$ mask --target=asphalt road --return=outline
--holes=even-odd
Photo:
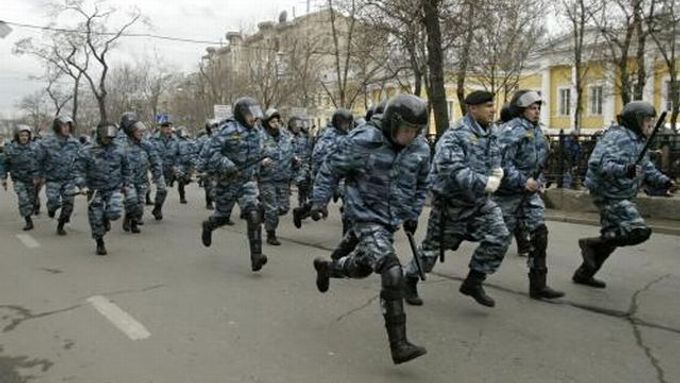
[[[79,197],[67,238],[55,235],[56,222],[43,215],[36,219],[36,229],[24,235],[13,192],[0,192],[0,382],[121,382],[196,383],[225,382],[622,382],[680,382],[680,258],[680,237],[656,234],[644,245],[618,250],[599,275],[609,283],[606,290],[597,290],[571,284],[570,276],[579,263],[577,237],[596,234],[597,227],[550,222],[549,283],[568,295],[556,303],[529,300],[526,261],[516,256],[513,245],[499,272],[488,279],[488,293],[496,299],[498,306],[489,310],[457,292],[475,244],[466,243],[455,253],[449,253],[445,264],[439,265],[420,289],[426,305],[418,308],[408,307],[408,334],[414,343],[428,347],[428,355],[401,366],[392,365],[378,302],[379,278],[375,275],[363,280],[333,280],[327,295],[316,292],[312,258],[327,255],[339,238],[341,227],[335,207],[328,220],[294,229],[289,215],[283,218],[279,233],[284,246],[263,246],[270,260],[261,273],[251,273],[244,223],[233,213],[237,225],[215,231],[211,249],[200,244],[200,223],[209,213],[202,205],[202,190],[188,186],[189,205],[179,205],[176,191],[170,192],[163,222],[155,222],[148,211],[142,235],[125,234],[117,221],[106,238],[109,256],[95,257],[83,197]],[[410,258],[406,238],[400,231],[395,237],[402,261]],[[423,237],[427,212],[423,213],[417,238]]]

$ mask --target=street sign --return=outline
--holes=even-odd
[[[12,32],[12,28],[4,22],[0,20],[0,38],[4,38]]]
[[[233,117],[232,109],[230,105],[221,105],[215,104],[214,107],[214,119],[219,120],[217,121],[222,121],[227,119]]]

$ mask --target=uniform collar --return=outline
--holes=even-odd
[[[491,125],[485,130],[470,114],[466,114],[463,121],[463,124],[469,127],[472,132],[478,137],[485,137],[491,134],[492,127]]]

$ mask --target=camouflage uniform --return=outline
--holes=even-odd
[[[88,187],[93,195],[88,203],[88,215],[92,236],[96,240],[101,239],[110,228],[110,221],[117,220],[123,212],[123,191],[127,192],[127,188],[130,184],[130,170],[127,156],[124,148],[117,144],[104,145],[96,143],[89,148],[84,150],[79,154],[76,171],[76,182],[79,187]]]
[[[185,186],[191,182],[191,177],[197,160],[198,152],[198,146],[195,140],[188,137],[178,137],[178,150],[177,171],[178,190],[180,197],[180,203],[186,203],[185,194]]]
[[[49,215],[53,216],[55,211],[61,207],[61,211],[59,221],[68,223],[73,209],[75,191],[75,163],[79,153],[81,146],[78,140],[69,135],[65,137],[55,134],[51,134],[40,140],[38,154],[38,159],[41,177],[46,180],[46,184],[47,206]]]
[[[356,253],[326,262],[321,258],[315,259],[314,266],[317,272],[317,287],[322,293],[328,289],[329,278],[364,278],[374,272],[381,274],[381,306],[394,363],[402,363],[424,354],[426,349],[410,344],[406,338],[406,318],[403,308],[403,279],[402,268],[394,247],[394,233],[403,222],[417,220],[425,201],[427,190],[427,179],[430,157],[430,150],[423,136],[419,135],[405,147],[399,147],[392,140],[390,131],[385,132],[372,123],[367,123],[351,131],[328,155],[318,171],[314,184],[312,218],[319,218],[315,215],[324,209],[331,199],[340,179],[345,179],[347,185],[344,204],[345,214],[353,224],[350,230],[358,240]],[[425,103],[413,96],[398,96],[394,115],[412,107],[419,122],[410,122],[413,126],[427,123],[427,115]]]
[[[17,139],[5,146],[4,152],[0,158],[0,177],[4,181],[7,177],[7,173],[10,173],[18,200],[20,216],[25,217],[30,217],[34,210],[36,194],[35,183],[39,178],[39,168],[37,159],[38,149],[38,145],[34,142],[30,141],[24,145],[20,144]]]
[[[496,136],[491,130],[484,129],[468,115],[445,132],[437,143],[429,180],[433,197],[432,208],[428,222],[427,233],[419,249],[425,272],[430,272],[441,252],[448,249],[456,250],[463,240],[480,242],[469,263],[469,268],[485,274],[493,274],[500,265],[508,246],[509,233],[503,221],[502,211],[485,190],[488,177],[492,169],[500,168],[501,158]],[[413,258],[406,268],[407,279],[417,281],[418,272]]]
[[[650,237],[652,232],[641,217],[634,200],[642,184],[658,187],[669,187],[670,179],[655,168],[646,154],[639,165],[641,170],[631,175],[627,174],[629,165],[633,167],[645,144],[645,138],[623,126],[616,126],[608,129],[598,142],[589,159],[585,185],[589,190],[593,201],[600,211],[601,232],[599,237],[579,239],[579,245],[582,251],[584,262],[577,270],[573,277],[574,282],[604,289],[606,283],[592,278],[617,247],[636,245],[645,241]]]
[[[209,143],[212,137],[211,134],[206,133],[199,136],[196,142],[197,146],[196,166],[196,170],[200,175],[201,182],[205,192],[206,207],[213,210],[213,202],[215,198],[214,190],[215,186],[215,181],[205,170],[205,165],[202,159],[202,154],[204,150],[209,150]],[[217,132],[217,127],[214,134]]]
[[[125,151],[129,168],[130,176],[130,182],[125,195],[125,211],[127,218],[138,223],[142,220],[145,203],[145,196],[150,186],[148,174],[150,170],[153,180],[158,190],[161,191],[166,189],[165,181],[163,175],[161,160],[153,144],[144,138],[139,143],[125,134],[122,146]]]
[[[303,206],[307,201],[309,192],[311,189],[311,158],[313,147],[311,139],[307,133],[301,131],[295,135],[293,132],[293,141],[294,153],[299,161],[295,169],[295,183],[298,189],[298,206]]]
[[[562,292],[554,290],[547,286],[547,259],[548,231],[544,219],[545,205],[539,193],[526,191],[526,183],[531,177],[540,183],[542,171],[547,162],[549,145],[538,124],[533,123],[523,117],[516,117],[504,125],[499,134],[499,143],[502,151],[504,176],[500,186],[493,198],[503,211],[505,223],[510,233],[514,233],[519,225],[520,231],[529,235],[529,250],[527,262],[529,268],[530,296],[537,299],[542,298],[552,299],[564,296]],[[509,236],[508,242],[512,240]]]
[[[261,129],[262,140],[264,149],[263,155],[270,159],[271,163],[267,166],[262,166],[258,175],[260,197],[264,211],[264,225],[267,232],[275,231],[278,226],[279,220],[279,215],[284,215],[289,211],[290,182],[293,175],[293,159],[294,155],[292,138],[290,134],[282,129],[279,131],[278,135],[272,135],[265,129]]]
[[[202,240],[205,246],[211,246],[211,232],[221,226],[227,224],[233,206],[237,202],[247,219],[248,225],[248,233],[253,271],[258,271],[266,262],[266,256],[262,255],[261,244],[261,226],[256,177],[259,170],[263,152],[262,137],[259,128],[255,127],[249,128],[234,120],[227,120],[219,128],[219,132],[209,141],[209,147],[202,150],[201,159],[206,171],[216,179],[215,196],[215,212],[208,220],[203,222],[203,229]]]
[[[151,140],[155,147],[158,154],[162,160],[164,180],[168,186],[173,184],[178,174],[179,156],[179,145],[178,141],[174,136],[166,137],[159,132]],[[154,201],[155,211],[160,211],[167,197],[167,189],[157,189]]]

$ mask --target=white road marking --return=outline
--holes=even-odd
[[[92,304],[97,311],[105,317],[132,340],[139,340],[147,338],[152,334],[139,322],[130,315],[124,311],[118,306],[105,297],[101,296],[92,296],[86,300]]]
[[[17,234],[16,236],[27,248],[31,249],[40,247],[40,245],[31,235],[27,234]]]

